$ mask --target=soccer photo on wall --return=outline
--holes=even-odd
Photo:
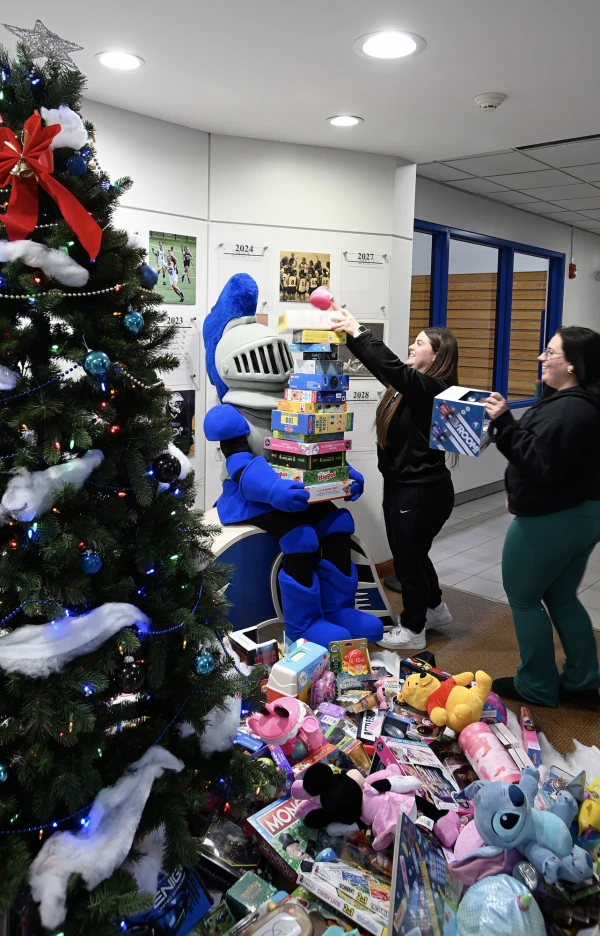
[[[308,302],[312,293],[318,286],[330,286],[330,254],[301,251],[280,251],[280,302]]]
[[[157,231],[149,231],[149,264],[155,268],[158,274],[158,281],[155,288],[162,296],[165,303],[170,304],[183,303],[194,306],[196,299],[196,237]]]

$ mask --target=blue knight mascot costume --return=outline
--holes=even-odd
[[[280,478],[264,458],[264,439],[271,434],[271,412],[287,386],[294,364],[286,340],[255,320],[259,288],[248,274],[236,274],[227,282],[203,326],[207,371],[221,402],[208,411],[203,424],[207,440],[218,443],[224,456],[223,489],[216,505],[221,524],[226,525],[249,521],[277,539],[284,556],[278,577],[286,634],[290,643],[302,637],[324,646],[334,640],[362,637],[374,642],[382,638],[383,627],[379,618],[354,608],[358,576],[351,558],[351,536],[355,528],[351,513],[328,502],[308,503],[309,493],[301,482]],[[351,467],[352,501],[362,495],[365,479]]]

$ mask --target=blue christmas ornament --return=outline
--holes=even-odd
[[[334,850],[329,847],[320,852],[315,859],[316,862],[336,862],[339,860],[338,856]]]
[[[68,172],[75,176],[82,176],[87,170],[87,164],[84,158],[79,154],[75,154],[67,159],[66,166]]]
[[[147,264],[142,264],[137,271],[138,278],[143,286],[151,290],[156,284],[158,280],[158,273],[154,268]]]
[[[81,566],[85,574],[91,575],[99,572],[103,564],[101,556],[99,554],[92,552],[88,552],[81,558]]]
[[[144,320],[143,316],[140,312],[132,310],[126,313],[123,319],[124,326],[132,333],[136,334],[144,327]]]
[[[83,366],[87,373],[95,377],[103,376],[106,374],[111,364],[110,360],[107,354],[101,351],[92,351],[87,354],[84,360]]]
[[[194,657],[194,667],[196,674],[204,676],[209,675],[215,668],[215,660],[212,653],[205,649],[203,649]]]
[[[3,763],[0,763],[0,783],[1,783],[5,782],[8,778],[8,771],[6,767]]]

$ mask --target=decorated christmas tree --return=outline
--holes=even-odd
[[[230,745],[238,723],[241,699],[250,697],[257,681],[243,675],[227,651],[223,570],[210,563],[210,530],[194,506],[194,478],[187,458],[175,448],[166,410],[168,372],[178,363],[167,349],[173,336],[153,290],[154,271],[145,264],[141,240],[110,224],[120,194],[132,184],[128,178],[112,182],[97,161],[93,128],[78,115],[84,76],[51,56],[41,65],[33,50],[20,43],[15,59],[0,48],[0,913],[16,905],[29,915],[30,932],[105,934],[119,931],[120,922],[152,904],[155,895],[139,889],[134,872],[151,834],[160,845],[164,872],[193,864],[198,850],[189,822],[209,801],[240,815],[264,778],[260,764]]]

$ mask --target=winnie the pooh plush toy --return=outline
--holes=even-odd
[[[481,670],[474,675],[470,672],[461,673],[442,682],[429,673],[408,675],[397,701],[405,703],[420,711],[427,711],[429,717],[434,724],[441,727],[446,726],[458,733],[470,724],[479,721],[492,684],[492,678]],[[475,686],[470,685],[475,678]]]

